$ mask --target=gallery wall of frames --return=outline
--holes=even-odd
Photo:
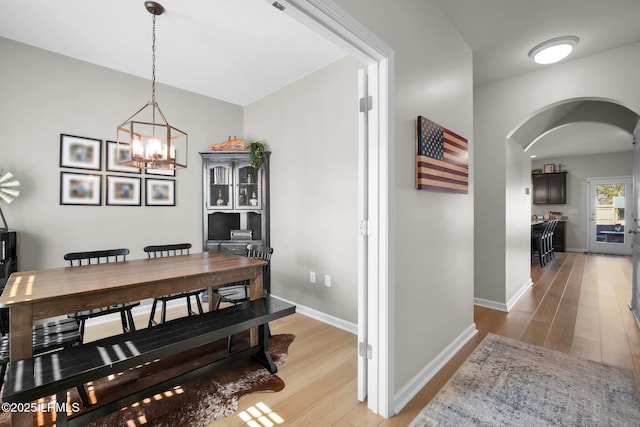
[[[144,199],[144,206],[175,206],[175,170],[142,170],[138,168],[120,165],[120,157],[131,155],[125,151],[118,152],[116,142],[85,137],[60,134],[60,205],[111,206],[141,206]]]

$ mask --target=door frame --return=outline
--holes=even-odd
[[[366,329],[367,343],[371,349],[367,362],[367,406],[375,413],[387,418],[393,416],[394,386],[394,345],[392,332],[394,324],[393,287],[393,251],[390,225],[393,218],[393,204],[389,203],[391,190],[393,186],[392,159],[393,111],[391,107],[393,99],[394,51],[373,33],[329,0],[279,0],[279,9],[341,47],[368,66],[369,86],[377,96],[373,96],[369,120],[369,130],[366,160],[366,171],[360,169],[358,175],[366,178],[366,194],[359,190],[359,203],[367,203],[367,218],[358,218],[360,225],[365,220],[367,242],[366,265],[367,275],[363,282],[366,289],[366,298],[359,295],[358,312],[367,314],[359,321],[358,327]]]
[[[632,294],[629,306],[639,327],[640,325],[640,238],[640,223],[638,218],[640,217],[640,122],[638,122],[634,130],[633,139],[633,208],[631,216],[633,220],[633,233],[634,237],[632,245],[633,250],[632,265]]]
[[[595,211],[596,207],[595,202],[592,197],[592,185],[600,183],[604,184],[611,183],[626,182],[628,187],[625,190],[625,196],[629,193],[633,196],[634,194],[633,180],[631,176],[615,176],[611,177],[607,177],[587,178],[587,251],[590,253],[599,253],[615,255],[632,255],[633,247],[633,239],[628,235],[629,227],[633,225],[629,220],[634,217],[633,212],[633,197],[625,197],[625,244],[617,244],[609,247],[617,250],[609,251],[604,251],[595,246],[597,245],[593,240],[592,218],[596,213]],[[631,218],[628,217],[631,213]]]

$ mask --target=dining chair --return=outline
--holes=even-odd
[[[556,226],[559,220],[555,219],[549,221],[549,227],[544,237],[545,239],[545,250],[546,262],[549,262],[555,258],[555,252],[553,244],[553,238]]]
[[[32,347],[34,355],[58,350],[68,347],[78,345],[81,337],[78,324],[74,319],[68,318],[61,318],[38,324],[33,326],[32,339]],[[0,308],[0,389],[3,385],[6,372],[7,365],[10,360],[10,317],[9,308]],[[3,292],[6,285],[13,261],[10,257],[5,263],[5,277],[0,278],[0,294]],[[84,405],[89,406],[89,399],[83,386],[78,386],[77,389]]]
[[[67,315],[71,318],[75,319],[79,326],[80,330],[80,342],[83,342],[86,320],[92,318],[104,316],[116,313],[120,314],[123,333],[135,331],[135,326],[132,314],[132,309],[140,304],[140,301],[123,303],[87,310]],[[126,261],[126,257],[129,253],[128,249],[123,248],[121,249],[116,249],[81,252],[74,252],[65,254],[64,259],[69,261],[69,267],[79,267],[89,265],[105,263],[114,263]]]
[[[226,285],[212,291],[218,297],[214,308],[219,310],[221,302],[229,303],[234,305],[250,300],[250,286],[249,281],[244,281]],[[256,244],[248,244],[246,257],[268,261],[263,270],[263,276],[266,277],[269,271],[271,258],[274,250],[270,247]],[[232,343],[232,336],[229,335],[227,349],[230,354]],[[262,291],[266,294],[267,290]]]
[[[532,229],[532,238],[531,242],[532,252],[532,258],[534,257],[538,259],[541,267],[545,266],[547,262],[546,250],[547,241],[546,239],[550,224],[550,222],[548,221]]]
[[[188,316],[199,314],[203,314],[202,304],[200,299],[200,295],[205,289],[199,289],[195,290],[187,291],[156,297],[154,299],[149,317],[148,328],[158,324],[154,319],[157,303],[162,302],[160,323],[166,322],[166,306],[168,301],[184,298],[186,299]],[[149,259],[170,256],[188,255],[192,245],[189,243],[182,243],[180,244],[157,245],[147,246],[143,249]],[[191,297],[194,297],[197,305],[198,313],[196,313],[192,310]]]

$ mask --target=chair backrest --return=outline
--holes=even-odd
[[[126,261],[126,257],[129,253],[129,249],[123,248],[121,249],[101,250],[97,251],[79,252],[68,253],[64,255],[64,259],[68,261],[70,266],[76,266],[105,263]]]
[[[554,232],[556,226],[558,222],[558,220],[554,220],[556,219],[549,221],[548,226],[547,235],[552,236]]]
[[[247,257],[268,261],[270,261],[273,252],[273,248],[256,244],[247,244]]]
[[[182,243],[180,244],[156,245],[147,246],[143,249],[147,254],[148,258],[153,258],[169,256],[184,255],[189,254],[189,251],[193,244],[187,243]]]

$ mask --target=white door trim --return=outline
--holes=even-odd
[[[391,148],[394,122],[391,106],[393,101],[394,51],[374,34],[329,0],[280,0],[279,4],[284,6],[284,12],[331,40],[368,65],[370,89],[372,84],[378,95],[373,98],[373,106],[369,120],[375,120],[375,130],[370,126],[368,153],[368,194],[359,194],[359,199],[367,198],[369,233],[368,239],[367,316],[368,341],[372,346],[372,358],[368,360],[368,407],[375,413],[387,418],[393,416],[394,384],[393,318],[393,251],[390,225],[393,218],[393,208],[389,193],[393,186],[393,152]]]

